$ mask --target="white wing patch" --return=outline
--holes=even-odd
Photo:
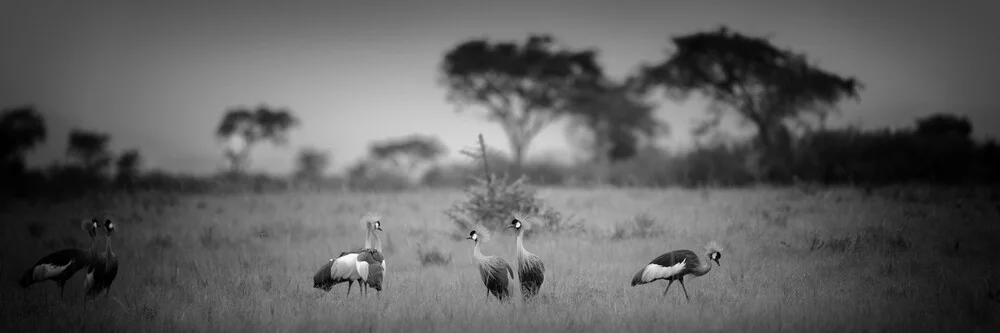
[[[368,263],[363,261],[357,261],[356,263],[357,271],[359,274],[362,280],[367,281],[368,277]]]
[[[35,266],[33,273],[33,278],[35,281],[39,281],[51,278],[63,272],[67,268],[75,261],[71,260],[67,265],[60,266],[48,264],[43,264]]]
[[[646,283],[650,282],[656,279],[666,278],[674,275],[680,272],[685,267],[686,259],[674,265],[667,267],[655,264],[651,264],[647,265],[642,274],[642,281]]]
[[[348,279],[352,280],[359,277],[356,267],[357,265],[357,258],[358,254],[352,253],[335,259],[333,265],[331,265],[331,278],[336,279]]]
[[[383,258],[383,261],[381,263],[383,273],[383,277],[385,276],[386,270],[385,261]]]

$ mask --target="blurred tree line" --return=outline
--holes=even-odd
[[[601,67],[596,50],[570,48],[548,34],[532,34],[522,41],[499,41],[477,38],[460,42],[445,52],[439,69],[441,84],[458,112],[478,112],[505,131],[512,156],[488,151],[491,165],[502,172],[527,175],[531,183],[544,185],[683,186],[742,186],[761,183],[784,184],[804,182],[837,185],[872,186],[906,183],[927,183],[949,185],[996,183],[1000,180],[1000,150],[995,140],[974,141],[972,124],[966,117],[940,113],[917,118],[911,127],[899,129],[828,128],[825,121],[838,113],[837,104],[846,99],[858,99],[863,86],[857,78],[836,74],[815,66],[805,55],[777,47],[769,39],[744,35],[724,27],[672,37],[671,50],[660,63],[640,64],[633,73],[622,79],[609,78]],[[191,192],[354,189],[359,190],[395,190],[417,186],[457,186],[467,184],[476,167],[462,163],[443,165],[438,161],[449,150],[435,136],[418,134],[372,142],[365,157],[349,166],[342,176],[327,173],[333,159],[328,151],[314,147],[301,147],[295,158],[296,169],[287,177],[250,172],[252,149],[263,142],[285,147],[290,132],[302,122],[289,109],[262,105],[225,110],[213,136],[221,143],[229,168],[212,177],[197,177],[143,169],[143,159],[138,149],[110,152],[111,135],[91,130],[71,129],[64,160],[39,169],[27,168],[24,157],[49,138],[43,115],[30,104],[2,110],[0,117],[0,190],[5,197],[70,196],[86,191],[169,190]],[[654,145],[657,138],[670,133],[668,125],[655,117],[657,100],[681,101],[696,97],[711,102],[692,134],[696,142],[690,150],[670,152]],[[574,165],[526,160],[531,141],[549,125],[561,119],[569,119],[567,135],[572,146],[587,156]],[[729,140],[720,126],[724,117],[732,117],[755,133],[749,140]]]

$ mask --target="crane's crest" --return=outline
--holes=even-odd
[[[705,247],[706,251],[722,252],[723,248],[716,241],[712,240]]]
[[[362,223],[363,222],[367,226],[368,224],[373,223],[382,219],[381,215],[377,213],[373,212],[368,212],[361,216]]]
[[[90,232],[93,224],[92,219],[82,219],[80,223],[81,227],[84,231]]]
[[[489,242],[491,239],[492,233],[484,226],[480,224],[474,224],[472,230],[475,231],[479,239],[477,240],[480,242]]]
[[[534,220],[534,219],[530,213],[526,211],[514,211],[513,213],[513,217],[518,220],[522,222],[522,224],[530,224],[535,221]]]

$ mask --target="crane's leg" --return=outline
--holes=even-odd
[[[60,298],[63,299],[64,299],[64,289],[65,283],[63,282],[59,282],[58,285],[60,289]]]
[[[349,281],[349,286],[347,294],[349,297],[350,292],[352,288],[353,282],[353,280],[349,280],[348,283]]]
[[[667,295],[666,294],[669,289],[669,288],[674,281],[674,280],[670,279],[672,280],[668,280],[668,284],[663,293],[663,295]]]
[[[687,294],[686,288],[683,281],[683,278],[680,278],[679,281],[682,287],[682,289],[684,292],[685,296],[688,301],[690,301],[689,297],[688,296],[688,292]]]

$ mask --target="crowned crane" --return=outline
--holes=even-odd
[[[712,268],[711,261],[713,261],[721,267],[720,261],[722,248],[715,242],[713,241],[708,243],[705,248],[705,256],[710,260],[701,260],[692,250],[677,250],[662,254],[656,258],[636,273],[631,282],[631,286],[639,285],[653,282],[657,280],[667,280],[668,284],[663,293],[665,296],[670,286],[675,280],[680,282],[686,299],[690,301],[684,282],[685,275],[701,276],[709,272]]]
[[[474,229],[467,238],[473,240],[475,244],[473,252],[473,259],[475,260],[482,279],[487,291],[486,297],[488,298],[490,294],[495,295],[501,302],[509,296],[509,281],[514,279],[514,274],[510,265],[502,258],[495,256],[484,256],[481,252],[479,246],[479,236]]]
[[[118,271],[118,259],[111,246],[111,237],[114,231],[115,226],[111,219],[106,219],[104,224],[105,232],[105,251],[96,253],[87,273],[85,283],[86,295],[88,298],[98,295],[103,290],[108,297],[110,291],[110,287],[117,275]]]
[[[544,280],[544,274],[545,268],[541,259],[536,255],[527,251],[523,246],[523,223],[531,220],[529,215],[525,213],[516,212],[511,223],[507,228],[514,228],[517,233],[517,237],[516,242],[518,254],[517,258],[518,262],[518,277],[520,281],[520,287],[524,298],[529,299],[537,294]]]
[[[51,253],[41,258],[30,268],[23,274],[19,281],[19,285],[23,288],[29,288],[32,284],[50,280],[54,281],[60,289],[60,297],[64,297],[64,289],[66,282],[74,276],[76,272],[90,265],[94,254],[94,245],[96,242],[96,234],[99,223],[97,219],[93,219],[89,221],[84,220],[81,224],[82,228],[87,231],[92,240],[90,250],[72,248],[59,250]]]
[[[331,290],[334,285],[344,282],[348,282],[348,296],[355,280],[359,283],[359,287],[364,293],[365,281],[370,280],[374,283],[374,279],[369,279],[368,276],[362,277],[358,269],[359,262],[358,257],[367,249],[371,249],[371,235],[374,234],[373,226],[381,231],[380,217],[376,214],[372,213],[368,213],[361,219],[365,222],[366,230],[365,245],[364,247],[342,252],[337,258],[332,259],[321,267],[314,276],[314,287],[326,291]],[[371,256],[371,259],[380,262],[379,269],[372,269],[367,274],[381,274],[384,269],[384,258],[379,250],[374,251],[368,251],[367,256]],[[377,291],[380,291],[381,287],[381,275],[379,275]],[[368,265],[368,258],[364,256],[365,265]],[[373,219],[376,223],[371,223]]]

